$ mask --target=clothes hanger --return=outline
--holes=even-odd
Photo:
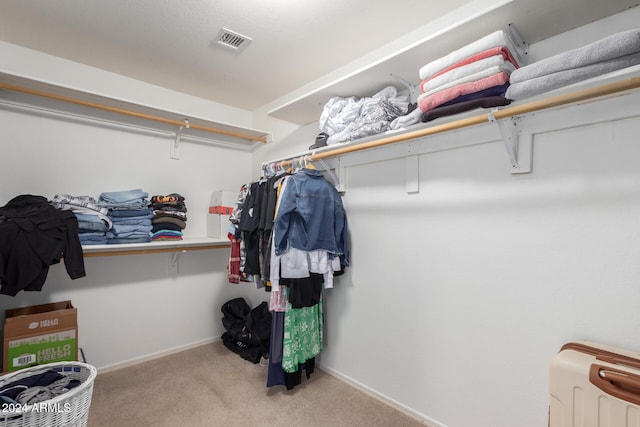
[[[314,165],[312,164],[309,156],[304,156],[304,167],[307,169],[315,170],[316,169]]]

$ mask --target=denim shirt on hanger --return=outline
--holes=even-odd
[[[340,257],[343,265],[348,266],[347,230],[346,215],[340,195],[334,187],[324,177],[321,171],[305,168],[289,177],[286,187],[280,198],[274,229],[274,242],[276,255],[281,255],[286,252],[289,247],[307,251],[321,249]]]

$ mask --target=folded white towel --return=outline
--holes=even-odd
[[[429,80],[421,82],[420,89],[423,94],[438,88],[442,89],[451,83],[465,78],[486,70],[490,68],[500,66],[502,71],[510,73],[517,68],[510,62],[505,60],[503,55],[495,55],[479,60],[478,60],[457,68],[455,68]]]
[[[423,112],[418,108],[416,108],[408,114],[400,116],[393,120],[390,124],[390,129],[397,130],[395,129],[405,128],[414,124],[420,122]]]
[[[507,47],[516,60],[519,65],[524,63],[517,45],[506,32],[502,30],[498,30],[444,56],[432,61],[420,68],[419,73],[420,80],[423,80],[436,73],[466,58],[483,51],[494,47],[503,46]]]

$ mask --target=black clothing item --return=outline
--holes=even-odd
[[[168,222],[160,222],[158,223],[153,223],[151,232],[154,233],[161,230],[182,231],[183,228],[176,224]]]
[[[188,212],[186,205],[167,204],[165,203],[153,203],[151,207],[155,210],[161,210],[173,212],[181,212],[185,213]]]
[[[242,209],[240,220],[238,227],[242,232],[252,233],[257,231],[259,227],[260,215],[260,210],[262,195],[263,194],[260,188],[260,182],[256,181],[251,183],[244,203]]]
[[[328,140],[329,136],[326,132],[321,132],[316,136],[315,143],[310,146],[309,145],[309,150],[312,150],[318,148],[324,147],[328,145]]]
[[[512,101],[502,96],[490,96],[486,97],[464,101],[448,105],[442,105],[423,113],[421,117],[421,122],[427,122],[439,118],[453,115],[473,110],[479,108],[488,108],[509,105]]]
[[[238,297],[225,302],[221,308],[223,315],[222,323],[225,331],[221,337],[225,346],[232,351],[238,354],[243,358],[254,363],[258,363],[262,355],[269,353],[272,317],[269,311],[267,302],[263,302],[251,309],[247,302],[242,297]]]
[[[20,291],[40,291],[45,282],[50,265],[59,263],[63,256],[69,278],[76,279],[85,276],[83,253],[78,234],[78,222],[73,212],[60,210],[50,205],[44,196],[21,195],[16,197],[0,209],[0,294],[14,296]]]
[[[177,193],[173,193],[166,195],[155,195],[151,197],[151,203],[155,204],[158,203],[163,204],[180,205],[184,205],[185,199],[181,194]]]
[[[324,279],[322,274],[314,273],[309,273],[310,277],[293,279],[287,278],[281,278],[280,283],[289,287],[289,293],[288,300],[291,304],[293,308],[311,307],[319,303],[323,287]]]
[[[228,332],[224,332],[221,337],[223,343],[228,349],[242,357],[244,359],[254,364],[257,364],[264,353],[263,353],[262,349],[258,346],[245,343],[239,340],[234,340],[232,336]]]
[[[274,224],[277,199],[278,181],[283,177],[279,175],[266,178],[262,178],[245,186],[249,188],[240,207],[236,206],[240,212],[236,234],[244,244],[245,263],[241,268],[243,273],[250,275],[258,275],[261,282],[265,284],[265,290],[270,290],[270,286],[266,286],[269,277],[270,247],[269,242]]]
[[[8,398],[15,401],[19,394],[33,387],[46,387],[66,377],[53,370],[46,370],[14,381],[3,386],[0,390],[0,396]],[[66,388],[71,389],[76,387],[81,384],[81,381],[73,379],[67,384]]]
[[[290,373],[285,372],[284,374],[285,386],[287,390],[291,390],[297,385],[301,385],[301,374],[303,369],[308,380],[315,369],[315,358],[312,358],[301,364],[296,372]]]
[[[261,186],[266,184],[266,182],[252,182],[250,188],[250,190],[245,200],[242,211],[238,228],[242,235],[242,239],[245,243],[246,259],[243,273],[249,275],[255,274],[257,275],[261,273],[260,268],[259,234],[260,216],[263,192]]]
[[[275,220],[275,212],[277,203],[279,182],[285,174],[281,174],[268,178],[266,185],[264,197],[265,202],[263,203],[264,207],[261,212],[261,226],[263,229],[261,239],[261,251],[262,273],[264,281],[269,283],[265,286],[265,291],[270,291],[271,287],[269,282],[270,274],[271,246],[271,237]]]
[[[268,178],[263,191],[263,200],[261,208],[260,223],[259,228],[270,232],[273,228],[275,220],[275,212],[277,203],[278,191],[278,181],[285,175],[277,175]]]

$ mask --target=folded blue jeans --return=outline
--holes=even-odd
[[[152,225],[129,225],[113,224],[113,227],[108,231],[115,236],[120,237],[125,237],[131,234],[148,234],[152,229]]]
[[[112,192],[105,192],[101,193],[99,197],[99,201],[109,204],[120,204],[137,200],[144,199],[148,198],[148,193],[140,189],[129,190]]]
[[[112,219],[116,218],[131,217],[153,217],[153,210],[147,206],[143,208],[133,209],[126,209],[110,210],[108,215]]]

